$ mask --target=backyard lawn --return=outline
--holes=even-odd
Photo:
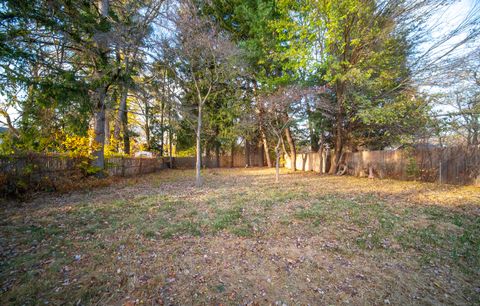
[[[278,184],[274,184],[274,169],[206,169],[203,188],[194,188],[194,172],[190,170],[168,170],[135,178],[119,179],[109,186],[62,194],[38,194],[24,204],[4,199],[0,209],[0,305],[32,304],[121,305],[248,304],[252,305],[341,304],[365,305],[444,304],[472,305],[480,303],[480,187],[460,187],[422,183],[319,175],[312,173],[291,173],[284,170]]]

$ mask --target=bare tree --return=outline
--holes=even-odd
[[[303,91],[294,85],[289,87],[281,87],[271,94],[265,95],[258,98],[261,104],[263,109],[262,113],[258,112],[260,125],[276,139],[275,154],[275,165],[276,171],[275,182],[279,182],[279,173],[281,152],[281,148],[285,147],[284,142],[283,135],[290,126],[294,123],[295,115],[299,110],[297,102],[302,98]],[[291,155],[290,157],[291,163],[295,163]],[[287,152],[284,148],[283,152]]]
[[[434,96],[433,102],[436,107],[435,116],[443,127],[438,133],[439,141],[457,145],[478,146],[480,142],[480,52],[478,49],[450,59],[434,69],[435,79],[430,82],[430,84],[434,90],[438,89],[439,93]]]
[[[196,186],[202,186],[201,172],[201,156],[202,152],[201,145],[203,112],[205,103],[214,95],[218,93],[215,86],[232,71],[231,63],[235,56],[236,50],[233,44],[225,33],[221,32],[213,22],[200,16],[197,7],[193,2],[187,0],[180,3],[178,15],[175,21],[177,29],[175,40],[177,45],[174,51],[180,64],[181,68],[177,75],[183,85],[185,92],[185,97],[191,99],[190,103],[186,102],[181,107],[182,112],[187,120],[192,114],[192,110],[196,114],[196,118],[191,120],[196,137]]]

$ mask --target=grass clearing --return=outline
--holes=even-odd
[[[114,186],[67,194],[43,194],[28,203],[4,203],[1,207],[0,266],[1,304],[148,304],[236,304],[255,303],[266,304],[280,302],[288,304],[381,304],[387,301],[392,304],[479,304],[480,292],[480,190],[476,187],[441,186],[432,184],[317,175],[313,173],[282,173],[280,184],[274,184],[273,169],[219,169],[204,171],[205,187],[194,188],[192,170],[165,171],[141,177],[121,180]]]

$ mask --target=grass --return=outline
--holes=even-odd
[[[192,304],[236,304],[255,303],[266,304],[280,302],[288,304],[381,304],[387,301],[394,304],[480,304],[480,192],[478,187],[459,187],[385,180],[371,180],[348,177],[321,176],[310,173],[283,173],[279,184],[274,184],[273,169],[226,169],[205,171],[205,187],[194,188],[192,170],[164,171],[156,174],[117,181],[116,185],[67,194],[44,194],[27,203],[6,203],[1,207],[0,300],[1,305],[47,304]]]

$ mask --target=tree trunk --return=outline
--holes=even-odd
[[[321,144],[319,150],[318,149],[319,159],[319,173],[322,174],[323,174],[323,156],[324,152],[322,151],[324,151],[323,144]]]
[[[264,107],[263,103],[261,99],[257,101],[259,118],[259,129],[262,141],[263,149],[267,163],[267,165],[269,168],[273,166],[272,163],[270,156],[270,152],[266,135],[265,130],[265,129],[262,123],[263,121]],[[257,88],[258,86],[256,81],[254,81],[253,84],[254,95],[257,96]],[[262,165],[263,167],[263,162]]]
[[[270,156],[268,144],[265,132],[264,133],[263,127],[260,132],[261,132],[262,141],[265,155],[266,161],[267,161],[267,165],[269,168],[272,167],[272,164]]]
[[[312,121],[312,113],[310,107],[310,105],[307,99],[306,104],[306,109],[308,120],[308,127],[309,131],[310,141],[311,150],[317,152],[319,149],[319,138],[317,134],[318,133],[315,133],[314,123]]]
[[[231,168],[235,167],[234,166],[234,160],[235,148],[235,144],[236,143],[232,142],[231,147],[230,165]]]
[[[335,174],[337,171],[340,163],[340,159],[342,155],[344,143],[343,126],[343,111],[344,113],[343,106],[345,97],[344,96],[344,84],[338,80],[336,85],[337,105],[336,123],[335,130],[335,138],[334,153],[331,159],[331,164],[329,172],[331,174]]]
[[[160,146],[159,153],[160,151],[160,156],[163,156],[164,150],[164,112],[164,108],[165,104],[162,100],[161,105],[161,112],[160,129],[160,135],[161,133],[160,142]]]
[[[246,138],[245,140],[245,168],[250,167],[250,144],[248,140]]]
[[[201,102],[199,102],[198,111],[198,117],[196,135],[196,186],[199,187],[202,185],[201,172],[201,139],[202,117],[202,107]]]
[[[121,87],[120,92],[121,90],[119,107],[114,129],[114,138],[120,143],[120,133],[122,129],[124,140],[128,138],[128,126],[124,124],[128,122],[127,118],[128,114],[127,103],[129,87],[129,83],[127,81],[123,81]],[[124,73],[128,76],[130,69],[129,55],[125,53],[125,57],[124,61],[125,65],[125,69]],[[129,146],[129,139],[127,140],[128,146],[127,150],[125,150],[127,146],[124,141],[124,149],[124,153],[129,154],[130,149]],[[120,54],[118,52],[117,57],[120,58]]]
[[[318,144],[319,163],[319,170],[320,174],[322,174],[324,173],[323,169],[323,165],[324,145],[324,137],[323,133],[321,133],[320,138],[320,140]]]
[[[172,133],[171,114],[171,106],[169,106],[168,111],[168,121],[169,125],[168,134],[169,140],[168,138],[169,144],[169,154],[170,168],[173,168],[173,146],[172,142],[173,138]]]
[[[120,90],[121,92],[120,97],[120,101],[118,110],[117,115],[117,120],[115,121],[114,130],[114,135],[113,135],[116,140],[120,141],[120,134],[122,126],[124,113],[125,115],[126,113],[126,104],[128,93],[128,88],[126,85],[122,86]]]
[[[105,114],[105,119],[104,124],[105,124],[104,128],[105,134],[105,144],[108,145],[110,144],[110,127],[109,112],[106,111]]]
[[[279,171],[280,153],[280,149],[281,139],[279,139],[275,148],[275,155],[276,159],[275,166],[276,170],[275,171],[275,182],[278,183],[279,181]]]
[[[215,153],[216,165],[214,165],[218,168],[220,168],[220,145],[217,140],[217,142],[215,142]]]
[[[96,102],[96,106],[94,116],[94,141],[96,149],[92,153],[94,159],[92,162],[93,166],[103,170],[105,165],[104,160],[105,129],[105,107],[104,103],[105,95],[105,89],[102,87],[97,89],[95,93]]]
[[[259,155],[260,159],[259,164],[262,168],[265,164],[265,155],[263,146],[261,145],[259,149],[260,151]],[[257,145],[257,149],[258,151],[258,147]]]
[[[335,144],[334,151],[333,155],[331,159],[331,164],[329,172],[329,174],[335,174],[337,171],[341,161],[340,160],[343,150],[343,138],[342,131],[337,131],[337,135],[335,137]]]
[[[292,137],[291,132],[289,128],[286,128],[285,131],[286,136],[290,149],[290,156],[292,163],[292,170],[295,171],[296,171],[296,150],[294,141]]]
[[[114,138],[120,143],[120,132],[124,133],[123,134],[123,152],[126,154],[130,154],[130,144],[128,126],[128,114],[127,103],[128,93],[129,89],[127,83],[124,83],[121,88],[120,100],[116,123],[114,129]]]
[[[479,144],[479,136],[480,124],[480,120],[477,118],[472,118],[472,122],[471,127],[472,125],[472,130],[471,135],[472,133],[471,140],[471,145],[476,146],[480,145]]]
[[[149,101],[145,100],[145,128],[144,126],[145,131],[147,150],[148,151],[152,150],[151,149],[150,129],[149,120],[150,112],[148,102]]]
[[[94,104],[95,108],[94,113],[94,140],[97,147],[92,154],[94,158],[93,163],[92,161],[93,166],[103,170],[105,168],[104,157],[105,131],[105,100],[107,88],[106,82],[101,82],[94,92]],[[100,52],[100,60],[102,69],[108,64],[108,59],[107,55],[108,51],[108,44],[104,36],[99,36],[96,40],[97,45]],[[99,10],[102,18],[106,18],[108,16],[109,8],[109,0],[99,0]],[[105,77],[101,69],[96,71],[94,77],[96,80],[100,80]]]

